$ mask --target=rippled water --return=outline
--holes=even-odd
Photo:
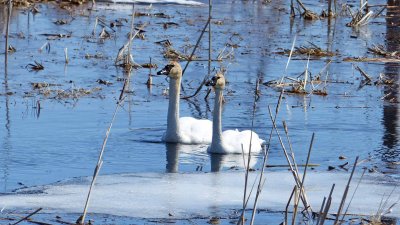
[[[398,115],[399,104],[386,102],[380,98],[391,91],[398,99],[398,90],[380,86],[366,86],[359,88],[361,76],[353,67],[352,63],[343,61],[344,57],[363,56],[373,57],[366,49],[373,44],[382,44],[392,51],[399,50],[400,43],[394,37],[399,34],[398,17],[378,17],[368,25],[357,30],[344,26],[350,19],[343,16],[330,22],[323,20],[310,22],[297,18],[290,21],[288,3],[263,4],[257,1],[236,1],[230,2],[219,0],[213,3],[213,19],[222,23],[212,25],[212,54],[214,58],[228,44],[237,44],[233,59],[212,63],[213,68],[226,67],[228,81],[223,112],[223,129],[248,129],[251,125],[251,113],[253,101],[253,91],[258,75],[264,82],[280,78],[284,73],[295,78],[303,72],[307,64],[307,57],[294,56],[285,72],[287,57],[273,53],[285,49],[290,49],[296,35],[296,47],[311,42],[325,49],[337,52],[337,56],[313,59],[309,63],[309,69],[314,76],[332,59],[328,72],[327,96],[285,94],[277,121],[280,129],[282,120],[286,120],[298,163],[304,163],[312,133],[316,134],[311,159],[311,163],[320,164],[317,170],[326,170],[329,165],[337,166],[347,161],[351,164],[357,155],[362,159],[371,158],[366,167],[377,166],[377,171],[398,180],[399,166],[390,162],[400,162],[399,126]],[[88,176],[92,174],[102,142],[123,83],[119,79],[127,75],[119,68],[114,67],[113,63],[118,50],[125,42],[131,22],[124,23],[123,27],[115,28],[114,38],[103,42],[86,38],[91,34],[97,15],[108,22],[120,18],[130,18],[131,9],[130,5],[98,3],[95,10],[89,11],[83,6],[74,11],[74,18],[68,25],[54,25],[54,20],[63,18],[71,19],[67,12],[51,4],[37,6],[42,12],[34,15],[22,9],[14,9],[11,25],[11,43],[18,51],[10,56],[7,75],[1,77],[2,85],[0,91],[0,192],[8,192],[21,187],[45,184],[74,177]],[[148,90],[146,85],[149,69],[139,69],[132,72],[128,96],[113,125],[106,149],[101,174],[153,172],[188,172],[229,170],[233,167],[241,167],[243,159],[238,155],[211,155],[206,153],[206,146],[165,144],[160,141],[166,126],[167,98],[163,93],[168,84],[164,78],[153,77],[154,85]],[[134,60],[140,64],[149,62],[149,56],[160,68],[166,61],[162,55],[162,47],[153,42],[169,39],[177,50],[190,52],[208,17],[208,6],[189,6],[169,4],[153,4],[150,10],[147,5],[136,6],[136,11],[153,13],[160,12],[173,16],[169,19],[143,16],[135,18],[135,24],[149,23],[145,27],[146,40],[135,39],[133,46]],[[51,89],[90,88],[101,86],[102,90],[85,98],[55,100],[42,95],[28,95],[32,90],[30,82],[48,82],[62,85]],[[267,86],[260,86],[261,96],[257,104],[254,129],[263,139],[267,139],[271,126],[267,106],[275,107],[280,92]],[[204,88],[197,98],[181,101],[181,116],[191,116],[212,119],[212,101],[203,101],[206,92]],[[186,96],[193,93],[207,72],[207,62],[199,61],[190,64],[183,79]],[[399,63],[355,63],[375,78],[383,72],[399,83]],[[274,135],[268,164],[286,164],[277,137]],[[49,41],[51,48],[49,53],[37,51],[47,41],[44,33],[70,33],[72,37]],[[29,72],[25,66],[35,60],[44,64],[45,70],[37,72]],[[206,34],[196,55],[206,59],[208,44]],[[305,1],[311,8],[319,13],[326,3]],[[86,59],[84,55],[100,53],[104,56],[99,59]],[[64,48],[68,48],[70,64],[64,65]],[[96,82],[97,78],[110,81],[113,85],[103,86]],[[163,28],[163,22],[173,22],[178,24],[167,29]],[[41,108],[39,117],[35,107],[38,100]],[[341,155],[348,157],[344,161],[337,158]],[[261,161],[254,159],[255,168]],[[17,37],[22,31],[25,38]]]

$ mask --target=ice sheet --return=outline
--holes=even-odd
[[[196,215],[208,215],[223,212],[227,209],[240,209],[242,203],[244,179],[244,172],[221,172],[219,173],[189,173],[185,174],[175,173],[147,173],[108,175],[98,177],[97,183],[94,189],[89,210],[90,212],[126,216],[150,218],[167,218],[171,214],[177,217],[186,217]],[[71,212],[81,213],[89,186],[89,178],[79,178],[48,185],[18,190],[15,194],[11,194],[0,196],[0,206],[6,210],[15,209],[29,209],[42,207],[49,212]],[[314,209],[319,209],[323,197],[328,195],[331,186],[334,182],[336,186],[333,197],[332,211],[336,211],[350,173],[334,173],[310,171],[307,176],[305,185],[310,202]],[[373,214],[377,211],[383,195],[388,195],[393,189],[395,185],[380,181],[377,176],[370,176],[361,183],[350,208],[350,213]],[[289,172],[266,172],[266,183],[259,202],[259,207],[274,210],[283,210],[294,185],[293,178]],[[388,206],[400,199],[398,188],[392,194]],[[351,196],[359,176],[356,173],[349,194]],[[390,215],[400,217],[399,208],[395,207]],[[250,183],[255,179],[258,172],[252,172]]]

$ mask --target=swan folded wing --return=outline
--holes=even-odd
[[[180,133],[182,143],[189,144],[210,144],[212,139],[212,123],[210,120],[202,119],[197,119],[190,117],[182,117],[179,119]]]
[[[263,142],[256,133],[249,130],[242,131],[238,131],[237,129],[235,130],[227,130],[223,132],[222,137],[224,149],[226,153],[232,153],[241,154],[242,152],[246,153],[250,152],[249,151],[250,137],[251,139],[251,152],[256,153],[261,151],[261,146]],[[242,150],[242,144],[243,146],[243,152]],[[252,132],[252,137],[251,135]]]

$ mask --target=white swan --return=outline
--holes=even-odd
[[[162,138],[163,141],[171,143],[196,144],[207,144],[211,143],[212,135],[212,123],[210,120],[202,119],[197,119],[190,117],[183,117],[179,118],[179,110],[180,92],[182,73],[182,69],[179,63],[174,61],[172,61],[161,70],[157,72],[157,75],[166,75],[170,78],[169,85],[169,103],[167,121],[167,129]]]
[[[251,138],[251,152],[260,152],[262,149],[262,143],[264,142],[256,133],[249,130],[240,131],[236,130],[227,130],[222,133],[221,122],[221,116],[222,106],[223,92],[225,85],[225,79],[223,74],[217,73],[207,85],[213,86],[216,94],[215,99],[213,117],[213,125],[212,142],[207,150],[209,153],[228,154],[232,153],[241,154],[242,152],[247,153],[249,152],[249,148],[250,140]],[[243,146],[243,152],[242,149],[242,144]]]

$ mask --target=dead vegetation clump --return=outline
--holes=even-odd
[[[360,88],[365,85],[390,85],[388,86],[394,85],[396,84],[394,79],[390,78],[384,74],[380,73],[377,79],[374,80],[373,78],[358,66],[354,64],[354,68],[361,74],[364,79],[361,81]]]
[[[395,51],[391,52],[390,51],[386,51],[384,46],[382,45],[373,45],[373,46],[368,48],[368,52],[379,55],[386,57],[393,58],[399,58],[400,60],[400,53],[399,51]]]
[[[311,46],[305,46],[295,47],[291,54],[291,50],[292,49],[284,49],[283,51],[277,52],[277,54],[288,55],[292,54],[293,55],[308,55],[318,57],[329,57],[337,55],[337,53],[328,51],[326,51],[322,49],[316,45],[310,42]]]
[[[43,64],[36,61],[33,62],[35,63],[30,63],[25,67],[30,71],[35,71],[44,70],[44,66],[42,65]]]
[[[171,16],[170,16],[164,13],[152,13],[154,14],[149,13],[139,12],[135,12],[134,15],[134,17],[144,17],[142,16],[153,17],[162,18],[169,19],[173,17]]]
[[[312,93],[313,94],[324,96],[328,95],[326,88],[326,87],[321,88],[323,89],[317,89],[316,86],[324,82],[319,79],[320,78],[315,78],[308,80],[304,78],[300,80],[300,77],[305,77],[304,74],[306,73],[302,73],[296,78],[285,76],[282,79],[269,81],[264,83],[263,84],[269,87],[277,88],[280,89],[284,89],[284,92],[295,94],[304,95]],[[311,91],[307,91],[307,87],[308,83],[311,87]],[[311,77],[311,73],[307,72],[308,73],[308,77]]]
[[[372,77],[366,73],[366,72],[356,65],[353,67],[360,72],[364,79],[361,80],[358,90],[362,88],[366,85],[385,86],[387,87],[387,90],[385,90],[385,94],[381,99],[387,102],[392,103],[399,103],[399,101],[396,93],[397,93],[399,88],[399,84],[397,84],[395,78],[391,78],[386,75],[381,73],[375,81],[374,81]]]
[[[298,4],[297,11],[299,11],[302,17],[306,20],[318,20],[320,19],[319,15],[312,11],[306,8],[305,5],[300,1],[302,0],[296,0]],[[291,2],[290,9],[291,7],[291,14],[290,12],[291,17],[295,17],[295,9],[293,0]],[[302,12],[301,13],[301,8],[304,11]]]
[[[38,89],[54,86],[61,86],[61,84],[55,84],[44,82],[32,82],[31,85],[33,89]]]
[[[165,58],[170,59],[177,59],[187,61],[192,60],[198,58],[195,56],[190,57],[190,55],[186,55],[176,50],[171,46],[167,46],[164,50],[163,55]]]
[[[320,19],[319,15],[314,12],[310,10],[306,10],[302,15],[304,19],[309,20],[316,20]]]
[[[7,53],[12,53],[16,52],[16,48],[11,45],[9,45],[7,51],[9,52]]]
[[[362,4],[356,13],[352,12],[351,7],[347,6],[347,9],[352,18],[352,19],[348,24],[347,22],[346,26],[351,27],[359,27],[368,24],[370,20],[373,16],[373,12],[371,11],[369,11],[365,12],[364,8],[367,6],[368,2],[366,1],[363,5]]]
[[[93,59],[91,58],[98,59],[103,59],[106,57],[102,54],[104,53],[99,52],[95,54],[91,54],[87,53],[85,55],[85,59]]]
[[[88,2],[88,0],[63,0],[59,1],[51,0],[13,0],[11,4],[15,7],[33,7],[29,10],[33,13],[38,13],[41,11],[34,5],[38,3],[57,2],[58,6],[63,9],[70,10],[72,6],[81,5]],[[0,0],[0,4],[4,4],[2,5],[8,4],[8,0]]]
[[[281,78],[277,80],[273,80],[263,83],[265,85],[269,87],[277,88],[284,91],[284,92],[303,95],[308,94],[313,94],[323,96],[328,96],[327,88],[328,78],[328,74],[327,72],[325,78],[322,78],[323,72],[327,69],[331,62],[330,60],[317,75],[313,76],[308,67],[308,62],[306,68],[304,72],[303,72],[295,78],[291,77],[285,75]],[[322,85],[322,87],[318,86]]]
[[[57,89],[43,88],[39,89],[39,94],[40,94],[50,99],[64,100],[65,99],[79,99],[79,98],[91,95],[103,89],[100,87],[95,87],[93,88],[88,89],[82,88],[73,88],[64,90],[62,89]]]

